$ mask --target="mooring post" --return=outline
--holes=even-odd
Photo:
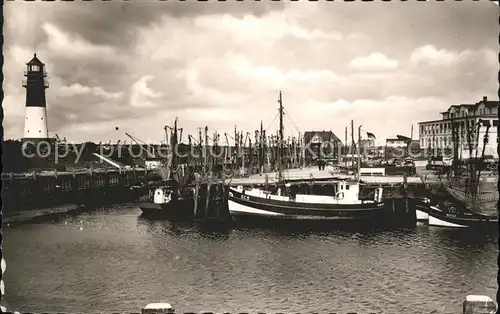
[[[493,301],[490,297],[482,295],[468,295],[463,302],[463,314],[492,314],[496,313],[498,305]]]
[[[406,171],[404,171],[403,174],[403,191],[405,203],[405,211],[407,214],[409,210],[408,201],[408,180]]]
[[[220,195],[220,191],[221,183],[217,183],[216,188],[216,196],[218,200],[218,202],[216,204],[216,215],[217,219],[220,219],[220,200],[219,202]]]
[[[104,171],[104,184],[107,188],[109,185],[110,180],[109,179],[108,168],[105,168]]]
[[[197,218],[198,207],[199,201],[198,199],[199,195],[199,182],[197,179],[195,182],[195,188],[193,198],[194,196],[194,213],[195,221]]]
[[[211,195],[211,178],[209,178],[209,181],[207,183],[207,188],[205,204],[205,220],[207,220],[208,216],[209,207],[209,203]]]

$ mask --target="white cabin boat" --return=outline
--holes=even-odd
[[[272,193],[268,191],[260,189],[254,189],[246,190],[240,186],[230,189],[229,198],[229,210],[232,216],[239,218],[250,215],[268,217],[275,217],[291,219],[352,219],[372,217],[372,215],[382,211],[384,207],[382,200],[382,187],[376,189],[373,199],[368,200],[360,198],[360,186],[359,182],[339,181],[327,186],[332,189],[330,195],[295,194],[290,191],[291,185],[287,184],[277,189],[277,193]],[[287,193],[282,193],[282,188],[287,190]]]

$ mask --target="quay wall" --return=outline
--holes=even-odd
[[[133,200],[142,195],[147,193],[148,180],[150,176],[147,169],[115,169],[89,169],[85,171],[60,172],[56,170],[16,174],[12,173],[3,173],[1,178],[3,187],[2,192],[3,205],[1,209],[3,213],[68,204],[87,205],[98,205],[102,203]]]

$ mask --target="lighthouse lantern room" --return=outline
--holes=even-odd
[[[32,140],[30,141],[48,139],[48,129],[46,104],[45,89],[48,88],[48,82],[45,80],[47,75],[44,68],[44,64],[38,59],[35,53],[33,58],[26,64],[27,68],[24,74],[26,78],[23,82],[23,87],[26,88],[26,110],[24,134],[24,140]]]

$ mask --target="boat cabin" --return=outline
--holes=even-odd
[[[165,204],[170,202],[171,201],[172,191],[164,187],[158,187],[160,188],[156,188],[153,193],[153,199],[155,204]]]
[[[328,203],[349,204],[353,204],[361,202],[359,197],[360,191],[360,186],[358,182],[352,181],[342,180],[326,186],[322,188],[323,190],[328,189],[327,193],[317,193],[297,194],[295,196],[295,201],[303,203]]]
[[[175,311],[169,303],[151,303],[149,304],[148,304],[142,309],[141,314],[160,314],[171,313],[175,313]]]
[[[245,190],[242,186],[238,186],[236,190],[246,195],[256,197],[273,200],[288,201],[293,201],[301,203],[334,204],[353,204],[373,202],[381,202],[382,198],[382,188],[377,188],[373,191],[373,196],[365,197],[361,192],[361,185],[356,181],[341,180],[334,182],[326,182],[314,184],[286,184],[283,190],[279,188],[275,191],[269,191],[253,188],[249,190]]]
[[[145,168],[149,170],[157,169],[161,167],[163,162],[162,159],[158,158],[149,158],[145,160]]]

